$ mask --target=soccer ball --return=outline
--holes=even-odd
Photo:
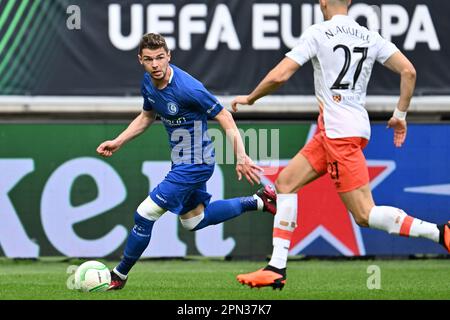
[[[91,292],[106,291],[110,285],[111,279],[110,272],[108,268],[103,263],[96,261],[87,261],[80,265],[77,269],[74,276],[75,278],[75,287],[79,290],[86,292]]]

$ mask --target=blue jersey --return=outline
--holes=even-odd
[[[160,90],[153,85],[150,75],[146,72],[142,84],[142,95],[144,99],[143,109],[147,111],[152,110],[159,115],[167,131],[171,150],[172,169],[165,179],[173,182],[190,183],[195,183],[208,180],[214,169],[215,162],[213,145],[207,133],[207,120],[214,118],[223,108],[216,98],[197,80],[184,71],[171,64],[172,74],[168,84],[165,88]]]

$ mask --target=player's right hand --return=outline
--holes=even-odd
[[[96,150],[98,154],[104,157],[111,157],[113,153],[117,151],[120,147],[120,144],[114,140],[108,140],[110,141],[106,141],[100,144]]]
[[[246,95],[248,96],[238,96],[231,102],[232,110],[235,112],[239,111],[238,110],[237,106],[238,104],[243,105],[251,105],[248,98],[250,96]]]
[[[260,175],[264,170],[260,167],[256,165],[250,157],[246,156],[240,161],[238,159],[238,162],[236,166],[236,171],[238,178],[239,182],[242,178],[243,175],[251,185],[258,184],[260,184],[260,179],[261,181]]]

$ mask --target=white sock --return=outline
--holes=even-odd
[[[127,275],[124,275],[120,273],[117,269],[118,268],[114,268],[113,271],[115,274],[119,276],[122,280],[126,280],[127,279]]]
[[[268,264],[279,269],[281,269],[286,268],[288,255],[289,253],[290,241],[288,240],[283,239],[279,238],[273,238],[273,244],[274,246],[272,254],[271,259]]]
[[[273,241],[273,247],[274,245],[272,256],[269,265],[281,269],[286,268],[290,244],[293,233],[296,227],[297,217],[297,194],[278,194],[277,199],[277,213],[274,218]]]
[[[263,201],[258,195],[254,194],[253,197],[257,202],[257,210],[259,211],[263,211],[264,206],[264,202]]]
[[[407,215],[403,210],[397,208],[385,206],[375,206],[371,211],[369,217],[369,227],[372,228],[385,231],[391,234],[409,237],[417,237],[429,239],[437,243],[439,242],[439,231],[436,224],[431,223],[417,219]]]

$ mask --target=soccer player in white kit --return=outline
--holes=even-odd
[[[416,72],[412,64],[397,48],[394,44],[384,39],[376,32],[369,31],[347,15],[351,0],[320,0],[320,5],[325,21],[309,27],[302,35],[297,46],[287,53],[285,58],[275,67],[249,95],[236,97],[232,102],[232,108],[236,113],[238,105],[253,105],[256,100],[273,92],[289,79],[301,66],[311,60],[314,68],[315,92],[319,105],[318,132],[310,142],[294,157],[280,174],[275,184],[278,193],[277,204],[277,213],[274,220],[273,237],[273,252],[269,264],[264,268],[251,273],[238,275],[237,279],[240,283],[255,287],[270,286],[281,289],[286,282],[286,267],[290,241],[297,224],[297,191],[303,187],[326,173],[330,174],[339,195],[359,226],[383,230],[394,235],[426,238],[441,244],[448,250],[450,246],[450,224],[437,225],[414,218],[397,208],[375,205],[370,189],[368,171],[364,155],[362,151],[370,139],[370,122],[365,106],[366,90],[375,61],[401,75],[400,94],[399,102],[387,126],[394,129],[394,143],[396,147],[401,147],[405,140],[407,131],[406,114],[415,88]]]

